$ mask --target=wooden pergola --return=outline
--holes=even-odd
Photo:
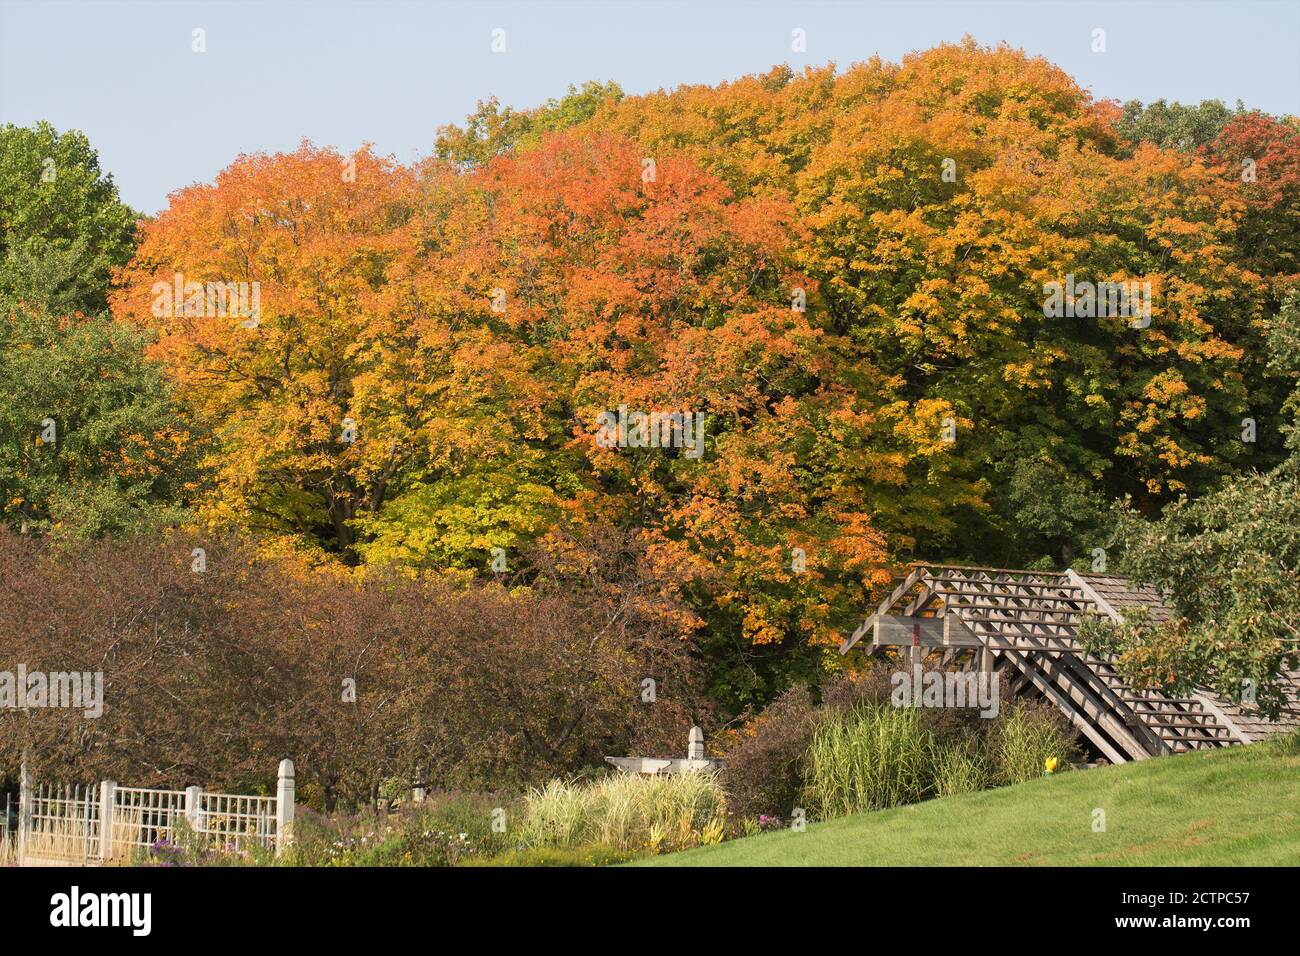
[[[918,564],[871,616],[840,647],[842,655],[860,644],[872,655],[909,648],[912,662],[918,664],[937,654],[939,668],[994,671],[1014,695],[1040,697],[1057,706],[1097,752],[1116,764],[1170,753],[1248,743],[1300,725],[1300,706],[1274,722],[1204,690],[1182,698],[1133,688],[1118,674],[1114,659],[1086,653],[1077,637],[1077,628],[1089,614],[1119,620],[1123,609],[1142,606],[1158,621],[1171,615],[1155,591],[1118,576]],[[1286,675],[1300,692],[1300,673]]]

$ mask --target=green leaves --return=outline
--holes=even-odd
[[[111,177],[100,171],[96,152],[80,131],[59,132],[45,121],[28,128],[7,124],[0,128],[0,294],[43,306],[55,314],[96,314],[106,309],[106,295],[112,270],[126,264],[134,249],[134,229],[138,214],[120,201]]]
[[[175,516],[176,503],[189,476],[189,444],[160,368],[143,357],[144,336],[105,319],[57,319],[0,301],[3,319],[0,323],[0,512],[10,524],[27,532],[55,529],[86,535],[126,530]]]
[[[357,520],[363,534],[359,549],[366,564],[381,565],[395,562],[408,566],[443,569],[452,568],[483,572],[489,567],[498,549],[507,552],[539,537],[556,519],[559,497],[551,487],[529,479],[521,467],[493,471],[482,469],[466,475],[416,486],[391,500],[379,514]],[[505,570],[514,570],[507,558]]]
[[[1134,144],[1148,142],[1167,149],[1195,150],[1210,145],[1234,114],[1220,100],[1207,100],[1192,106],[1160,99],[1145,105],[1135,99],[1125,103],[1122,116],[1118,124],[1118,131],[1125,139]]]
[[[1105,637],[1107,649],[1121,653],[1123,672],[1137,684],[1184,690],[1196,685],[1211,687],[1228,699],[1237,700],[1253,686],[1259,709],[1272,718],[1286,702],[1281,671],[1300,669],[1300,456],[1294,456],[1273,471],[1230,480],[1219,489],[1195,501],[1182,500],[1168,508],[1160,520],[1148,523],[1131,511],[1122,512],[1116,535],[1123,571],[1160,589],[1182,620],[1163,623],[1131,619]]]

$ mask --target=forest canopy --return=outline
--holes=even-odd
[[[632,97],[613,83],[590,82],[530,111],[485,100],[464,125],[440,129],[429,157],[406,165],[365,148],[350,154],[305,142],[292,153],[240,155],[211,182],[183,188],[138,229],[80,133],[3,128],[0,367],[0,505],[18,532],[95,537],[177,524],[199,535],[240,531],[271,552],[333,572],[535,584],[537,547],[607,527],[636,541],[642,589],[674,607],[672,631],[692,646],[711,696],[729,713],[840,664],[832,651],[909,559],[1060,569],[1132,541],[1168,508],[1181,529],[1234,502],[1231,483],[1281,477],[1296,399],[1282,307],[1300,275],[1300,121],[1213,102],[1196,105],[1101,102],[1047,60],[967,41],[887,61],[790,70]],[[1107,289],[1135,296],[1137,311],[1106,308]],[[1297,586],[1294,545],[1279,573],[1282,591]],[[702,454],[688,454],[680,439],[688,422],[702,437]],[[1064,310],[1045,306],[1051,288],[1063,290]],[[1217,494],[1199,511],[1176,504]],[[42,179],[50,154],[59,179]]]

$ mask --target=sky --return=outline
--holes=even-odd
[[[1215,98],[1277,113],[1300,114],[1300,1],[1155,0],[1112,3],[1033,2],[780,2],[776,0],[456,2],[449,0],[267,0],[152,1],[0,0],[0,122],[28,125],[40,120],[85,132],[128,203],[148,215],[165,208],[168,192],[211,179],[240,153],[293,149],[303,138],[349,151],[366,142],[404,162],[429,152],[438,126],[461,120],[489,95],[517,108],[536,105],[588,79],[617,81],[628,94],[719,81],[770,69],[776,63],[848,65],[877,54],[888,60],[969,34],[982,43],[1005,42],[1056,62],[1099,98],[1193,101]],[[792,53],[792,29],[805,30],[807,52]],[[505,52],[493,52],[493,30],[504,30]],[[193,52],[195,29],[204,30],[205,53]],[[1092,50],[1097,28],[1105,30],[1105,52]]]

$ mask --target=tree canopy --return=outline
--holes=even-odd
[[[709,662],[713,695],[734,710],[838,662],[830,652],[903,562],[915,558],[1060,568],[1113,543],[1110,502],[1127,499],[1139,530],[1166,510],[1192,540],[1202,515],[1236,479],[1285,487],[1292,343],[1281,305],[1296,284],[1300,194],[1298,122],[1212,101],[1195,106],[1101,102],[1048,60],[967,40],[884,62],[792,69],[629,97],[614,83],[589,82],[531,110],[485,100],[463,125],[440,129],[431,157],[405,165],[365,147],[349,155],[305,142],[289,153],[241,155],[212,181],[182,189],[138,233],[81,135],[6,128],[3,270],[13,394],[2,424],[12,449],[0,462],[16,522],[41,529],[94,489],[115,488],[118,500],[185,503],[204,527],[255,531],[264,546],[371,573],[537,580],[532,545],[601,527],[632,536],[652,571],[643,587],[679,608],[673,623]],[[77,423],[55,466],[32,440],[50,405]],[[92,527],[110,531],[126,522],[106,503]],[[108,283],[113,323],[85,319],[101,310]],[[112,395],[90,385],[99,374],[122,384]],[[1141,535],[1125,537],[1140,573]]]

